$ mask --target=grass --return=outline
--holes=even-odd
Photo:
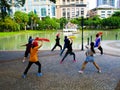
[[[44,31],[31,30],[26,30],[28,31],[24,31],[14,32],[0,32],[0,38],[10,36],[21,34],[31,33],[35,33],[39,32],[39,33]]]
[[[47,32],[47,33],[54,32],[56,31],[57,32],[57,30],[40,30],[40,31],[37,30],[26,30],[25,32],[23,29],[22,31],[18,31],[18,32],[0,32],[0,38],[2,38],[2,37],[8,37],[8,36],[19,35],[19,34],[26,34],[27,33],[28,34],[29,33],[30,34],[36,33],[39,32],[39,33],[42,33],[42,32]],[[114,29],[114,30],[101,30],[101,31],[118,31],[119,33],[120,29]],[[97,31],[97,30],[91,30],[91,31]],[[89,30],[84,30],[84,31],[89,31]],[[98,31],[99,31],[99,30]]]

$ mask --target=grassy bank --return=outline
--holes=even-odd
[[[40,33],[44,33],[47,32],[45,33],[56,32],[60,32],[56,30],[39,30],[41,31],[35,30],[25,30],[27,31],[22,30],[24,31],[14,32],[0,32],[0,38],[5,37],[16,35],[24,34],[28,34],[29,32],[29,34]],[[84,31],[110,31],[114,32],[112,31],[119,32],[120,32],[120,29],[116,29],[112,30],[114,29],[108,30],[85,30],[84,28]],[[62,31],[62,30],[61,29],[61,31]]]
[[[24,31],[14,32],[0,32],[0,38],[10,36],[22,34],[26,34],[27,33],[31,34],[39,32],[39,33],[46,32],[53,32],[53,30],[46,30],[48,31],[43,30],[45,31],[41,30],[42,31],[34,30],[28,30],[30,31],[26,30],[28,31]]]

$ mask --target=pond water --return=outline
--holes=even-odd
[[[28,33],[20,35],[9,36],[4,38],[0,38],[0,50],[5,51],[5,50],[10,51],[14,51],[19,50],[19,51],[23,50],[23,51],[25,50],[25,46],[20,46],[26,44],[30,35],[31,36],[34,38],[37,37],[47,38],[50,39],[50,42],[44,42],[42,47],[40,48],[43,50],[52,50],[50,49],[54,46],[55,42],[56,35],[58,32],[50,32],[45,31],[41,33],[36,32],[38,33],[28,34],[30,33]],[[76,39],[74,39],[73,44],[73,49],[81,49],[81,31],[80,31],[76,33],[68,32],[60,32],[59,31],[60,35],[60,39],[61,37],[60,42],[62,46],[64,43],[64,36],[67,35],[72,35],[76,36]],[[120,31],[102,31],[103,33],[102,40],[115,40],[116,38],[116,36],[114,35],[118,34],[118,35],[117,39],[120,40]],[[90,42],[91,40],[94,41],[95,39],[96,32],[97,33],[100,31],[93,30],[91,31],[84,31],[83,38],[84,36],[84,45],[88,44],[87,43],[88,38],[87,40],[88,37]],[[59,49],[59,47],[55,48],[58,49]],[[92,40],[91,38],[92,35]]]

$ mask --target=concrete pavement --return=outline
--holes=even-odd
[[[119,50],[119,41],[115,41],[111,42],[112,41],[106,42],[108,41],[102,41],[102,46],[104,50],[104,55],[100,55],[99,52],[95,55],[95,60],[97,64],[101,67],[102,73],[99,74],[94,66],[90,62],[87,66],[84,72],[84,74],[79,74],[78,71],[80,69],[83,62],[85,58],[84,51],[77,50],[75,51],[77,63],[73,63],[73,58],[72,56],[68,56],[64,61],[63,64],[61,64],[59,63],[62,58],[59,55],[60,52],[57,50],[52,52],[48,50],[49,51],[40,51],[39,54],[39,61],[41,62],[42,66],[42,71],[43,75],[42,77],[38,77],[36,76],[37,70],[37,66],[33,65],[29,71],[26,79],[21,78],[21,76],[26,67],[28,63],[28,61],[27,61],[24,63],[22,63],[22,59],[24,52],[20,51],[19,52],[15,51],[16,52],[11,51],[5,52],[0,51],[0,90],[116,90],[120,90],[120,89],[119,85],[117,88],[118,83],[120,79],[120,56],[118,53],[120,52]],[[113,48],[118,48],[118,49],[114,49],[113,51]],[[112,53],[109,52],[111,49]],[[116,55],[116,51],[118,52]]]

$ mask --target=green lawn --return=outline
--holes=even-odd
[[[3,37],[11,36],[19,34],[32,33],[41,32],[43,31],[38,31],[34,30],[36,31],[31,30],[27,31],[29,30],[25,31],[21,31],[17,32],[0,32],[0,38]]]

